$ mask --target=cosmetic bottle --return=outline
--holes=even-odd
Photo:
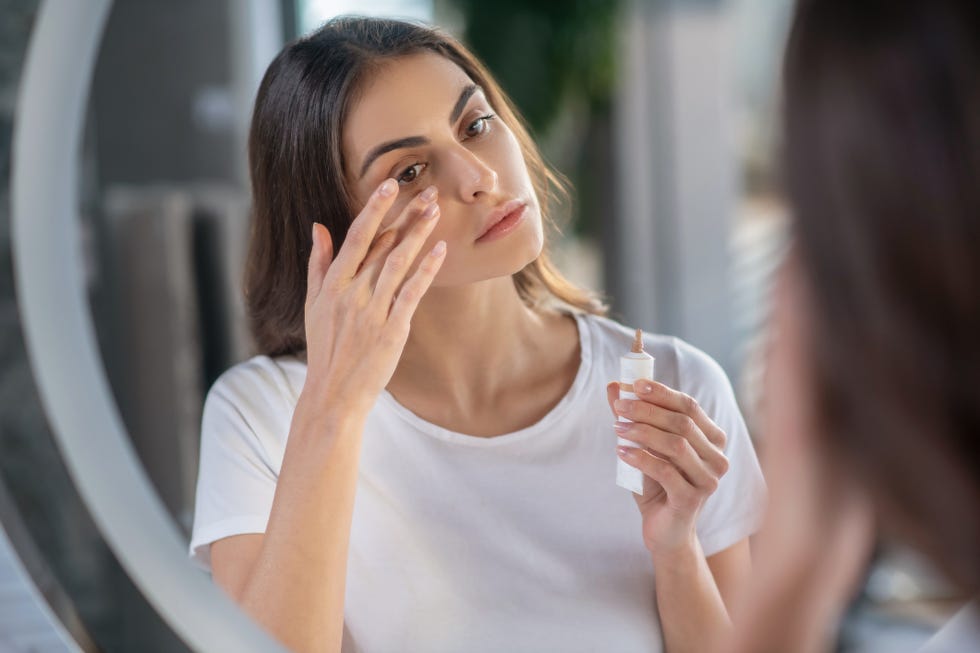
[[[639,379],[653,379],[654,365],[654,358],[643,350],[642,331],[637,329],[631,351],[620,358],[619,398],[634,400],[638,398],[635,392],[633,384]],[[617,457],[616,481],[619,486],[632,491],[636,494],[643,495],[644,476],[641,471]],[[618,446],[638,447],[637,443],[617,437]],[[617,421],[628,423],[632,421],[622,416],[617,416]]]

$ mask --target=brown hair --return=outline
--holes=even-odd
[[[885,529],[922,550],[962,588],[972,593],[980,591],[980,371],[980,40],[980,5],[973,0],[802,2],[798,4],[785,59],[784,135],[786,183],[793,210],[796,247],[813,304],[812,347],[818,411],[829,457],[850,468],[874,494]]]
[[[548,205],[567,196],[564,186],[542,158],[519,114],[483,65],[458,42],[435,28],[400,21],[374,18],[344,17],[329,21],[317,31],[286,46],[271,63],[258,89],[249,138],[249,156],[253,203],[253,214],[245,278],[245,292],[250,328],[259,352],[271,356],[301,353],[305,348],[304,302],[313,221],[326,225],[338,252],[353,218],[354,200],[346,184],[342,148],[342,128],[364,82],[386,60],[422,52],[434,52],[457,64],[485,93],[490,104],[515,135],[521,147],[547,226],[556,226],[549,218]],[[521,298],[535,308],[553,299],[588,313],[604,314],[607,310],[594,293],[574,286],[556,270],[546,251],[512,278]]]

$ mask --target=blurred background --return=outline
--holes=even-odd
[[[553,242],[558,264],[573,281],[604,292],[617,319],[646,330],[676,334],[713,355],[729,373],[751,430],[761,367],[759,357],[771,275],[784,246],[784,215],[776,157],[779,64],[791,3],[787,0],[321,0],[125,0],[111,10],[93,80],[82,154],[79,215],[83,232],[84,278],[106,370],[135,449],[173,518],[186,535],[190,531],[197,466],[198,431],[204,394],[222,371],[252,355],[239,289],[250,213],[245,145],[254,94],[265,68],[284,44],[343,12],[406,17],[441,25],[469,45],[488,65],[528,120],[547,159],[570,181],[573,201],[562,209],[562,231]],[[0,651],[180,651],[186,648],[137,591],[101,538],[65,469],[41,406],[25,351],[12,278],[10,235],[10,150],[18,83],[39,0],[0,0],[0,361]],[[848,621],[842,651],[911,651],[945,615],[951,598],[942,582],[909,553],[885,547]]]

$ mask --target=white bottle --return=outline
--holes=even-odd
[[[633,385],[638,378],[653,380],[654,364],[654,358],[643,350],[642,331],[637,329],[634,341],[630,352],[620,358],[619,398],[634,400],[638,398],[634,391]],[[617,462],[616,481],[619,486],[632,491],[636,494],[643,495],[644,477],[642,471],[628,464],[617,456]],[[637,443],[617,437],[618,446],[639,447]],[[632,421],[621,416],[617,416],[617,421],[628,423]]]

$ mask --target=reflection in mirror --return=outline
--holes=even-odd
[[[339,169],[315,139],[327,136],[337,110],[308,130],[281,102],[290,97],[304,110],[325,108],[278,69],[258,103],[253,158],[270,168],[247,178],[246,137],[259,80],[284,42],[316,28],[339,7],[323,3],[223,3],[175,7],[123,2],[113,9],[95,76],[82,165],[82,216],[87,238],[86,281],[107,371],[136,451],[166,506],[190,542],[193,559],[270,632],[289,645],[343,641],[344,650],[515,650],[515,641],[636,651],[715,640],[748,564],[748,536],[758,523],[761,483],[750,437],[725,375],[735,378],[739,403],[750,408],[759,384],[754,355],[771,272],[779,256],[783,207],[767,157],[773,90],[769,81],[783,30],[780,10],[754,3],[677,3],[656,11],[641,2],[535,5],[455,1],[411,4],[426,19],[448,26],[491,71],[487,78],[464,54],[390,59],[364,73],[345,123],[333,132],[348,168]],[[401,183],[379,230],[393,229],[397,246],[427,253],[442,239],[448,246],[420,288],[432,286],[413,312],[412,330],[377,331],[322,281],[331,250],[364,257],[344,241],[347,224],[387,176]],[[157,651],[184,648],[116,569],[123,591],[100,588],[105,602],[84,614],[105,650],[132,650],[152,640]],[[770,26],[742,61],[745,96],[729,99],[729,30],[747,21]],[[619,359],[630,350],[634,327],[642,327],[641,348],[654,355],[658,396],[623,377]],[[643,454],[644,492],[633,496],[615,483],[616,438]],[[535,149],[570,181],[574,202],[554,202],[545,191]],[[692,423],[689,459],[672,459],[660,437],[677,437],[657,415]],[[313,219],[319,224],[312,277],[319,288],[312,322],[303,319]],[[425,226],[414,199],[428,184],[437,186],[438,219]],[[388,282],[387,310],[401,280],[381,270],[386,251],[374,251],[371,284]],[[292,52],[296,57],[337,55],[326,31]],[[608,381],[628,381],[644,415],[611,404],[631,388],[602,392]],[[340,37],[362,40],[360,55],[371,57],[371,38],[350,24]],[[653,453],[663,454],[684,482],[672,485]],[[527,121],[527,133],[502,100],[506,92]],[[679,520],[666,517],[682,496],[690,499]],[[356,205],[340,211],[341,179]],[[654,574],[694,559],[685,575]],[[604,318],[594,291],[601,291],[614,319]],[[377,146],[420,135],[406,149]],[[325,89],[338,80],[312,65]],[[546,246],[555,269],[540,264],[540,247]],[[696,634],[689,631],[692,614],[703,614]],[[420,30],[420,41],[443,38]]]
[[[722,367],[695,345],[613,320],[596,291],[571,281],[550,260],[562,190],[533,137],[494,75],[460,42],[438,29],[391,19],[341,17],[286,46],[270,65],[257,92],[249,137],[252,213],[245,282],[248,316],[258,355],[228,369],[210,388],[204,405],[191,554],[235,600],[290,649],[510,650],[541,641],[560,649],[653,650],[686,646],[709,651],[727,636],[730,606],[750,570],[748,538],[761,518],[763,483],[751,440]],[[567,58],[595,76],[580,88],[555,71],[556,92],[585,92],[600,141],[585,147],[609,147],[612,74],[594,49]],[[537,18],[571,22],[610,49],[618,13],[583,7],[571,14],[539,10]],[[691,196],[680,186],[675,192],[684,213],[726,203],[725,193]],[[598,184],[597,195],[613,194],[615,180],[605,170],[588,167],[584,176]],[[647,309],[650,285],[640,276],[627,310]],[[527,120],[545,131],[550,108],[545,101]],[[704,274],[678,275],[677,287],[721,271],[705,265]],[[698,91],[689,100],[714,105],[712,92]],[[695,253],[697,240],[685,235],[676,245]],[[726,342],[707,329],[705,347]],[[707,29],[719,30],[720,15],[710,16]],[[495,24],[477,20],[482,38]],[[560,43],[536,43],[546,53]]]

